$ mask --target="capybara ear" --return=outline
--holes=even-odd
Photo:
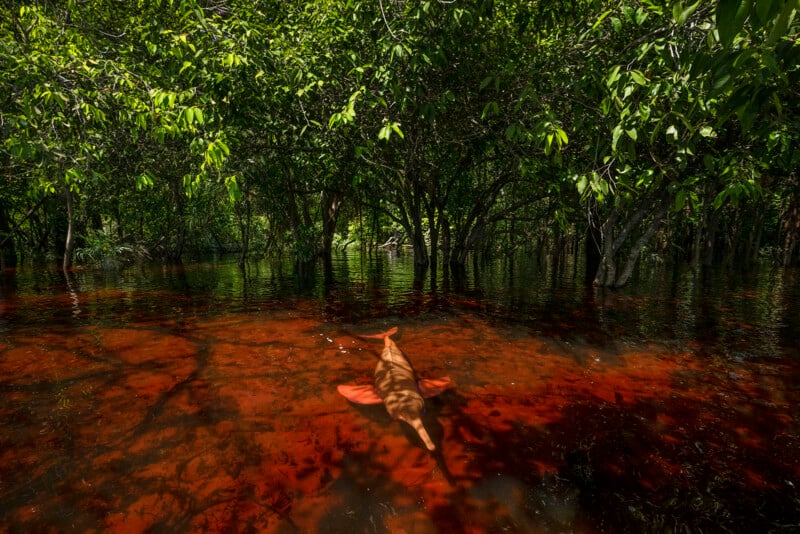
[[[422,379],[418,380],[418,385],[420,392],[424,397],[429,398],[440,394],[450,387],[451,381],[450,377],[441,377],[443,378],[429,379]]]
[[[353,403],[369,405],[370,404],[379,404],[384,401],[379,397],[375,391],[374,386],[370,385],[337,385],[337,391],[346,398]]]

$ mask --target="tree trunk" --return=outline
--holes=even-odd
[[[783,247],[783,266],[788,267],[793,264],[798,241],[800,237],[800,204],[798,201],[798,196],[793,190],[789,196],[787,206],[782,217],[783,221],[784,238]]]
[[[421,282],[427,270],[429,263],[428,249],[426,244],[423,223],[422,197],[423,193],[417,180],[412,180],[411,195],[407,200],[410,208],[409,218],[410,228],[406,228],[411,237],[414,259],[414,273],[415,282]]]
[[[707,222],[704,242],[703,247],[703,256],[702,263],[703,267],[708,267],[713,264],[716,241],[716,233],[719,220],[718,211],[711,209],[709,215]]]
[[[614,235],[614,228],[622,213],[624,206],[622,202],[615,206],[612,212],[601,227],[601,259],[597,274],[594,281],[594,285],[609,287],[618,287],[626,283],[632,272],[642,248],[652,237],[659,226],[668,206],[668,198],[664,189],[650,196],[651,202],[644,198],[641,202],[641,207],[628,217],[618,235]],[[627,260],[622,272],[618,275],[618,253],[634,229],[638,227],[655,202],[658,202],[659,206],[653,216],[653,221],[634,244],[630,250]]]
[[[67,230],[63,257],[62,268],[65,271],[71,270],[72,265],[75,243],[74,216],[73,197],[71,189],[69,185],[65,185],[65,190],[67,214]]]
[[[321,253],[322,257],[327,261],[331,261],[332,251],[332,243],[335,232],[339,214],[344,199],[344,195],[341,191],[325,189],[321,195],[321,200],[322,226]]]
[[[426,211],[428,220],[429,230],[430,245],[429,262],[431,289],[437,288],[439,236],[441,219],[437,217],[437,208],[434,199],[429,199],[426,203]]]
[[[242,202],[237,202],[235,206],[235,213],[236,213],[240,231],[241,239],[241,248],[238,265],[242,269],[245,265],[249,251],[249,247],[251,227],[252,218],[251,215],[252,212],[249,198],[245,197]],[[242,208],[244,208],[244,213],[242,213]]]
[[[446,277],[448,274],[449,268],[451,261],[451,235],[449,225],[449,220],[443,208],[441,209],[438,216],[441,223],[442,245],[442,265],[444,270],[443,273]]]
[[[654,215],[647,230],[643,233],[635,243],[630,251],[623,271],[615,282],[615,287],[620,287],[626,284],[632,274],[642,249],[650,241],[662,222],[667,210],[667,202],[663,202]]]
[[[0,206],[0,271],[6,268],[15,266],[17,262],[17,257],[10,218],[7,210],[4,206]]]
[[[757,262],[761,245],[766,208],[762,205],[759,210],[757,221],[753,228],[755,235],[751,235],[751,239],[748,244],[749,250],[748,256],[750,260],[748,260],[751,265]]]
[[[600,266],[601,258],[601,235],[598,226],[591,221],[587,226],[584,246],[585,258],[584,280],[588,282],[592,281],[597,273]]]
[[[185,198],[185,194],[182,188],[182,179],[175,179],[171,181],[171,190],[174,208],[175,216],[172,229],[174,241],[169,248],[167,255],[167,260],[179,266],[182,262],[182,254],[185,242]]]
[[[614,256],[614,237],[613,230],[617,220],[620,216],[621,206],[615,206],[606,220],[600,227],[600,260],[598,269],[594,279],[594,285],[603,286],[610,286],[616,278],[616,268]]]

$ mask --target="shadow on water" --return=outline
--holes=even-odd
[[[414,285],[413,265],[402,256],[349,256],[304,279],[287,264],[259,261],[239,271],[235,260],[170,268],[133,268],[115,274],[80,270],[66,279],[56,272],[25,270],[0,278],[0,520],[7,531],[482,532],[577,532],[790,531],[800,523],[800,426],[797,421],[800,375],[798,285],[792,275],[743,278],[719,272],[706,279],[658,270],[626,291],[601,291],[567,279],[537,263],[482,268],[480,276],[439,284],[435,291]],[[397,340],[421,377],[452,376],[455,387],[428,401],[425,424],[439,449],[431,455],[409,427],[391,419],[382,406],[353,406],[335,392],[338,383],[370,383],[378,345],[357,336],[400,327]]]

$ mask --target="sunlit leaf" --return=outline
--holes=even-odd
[[[392,131],[393,131],[402,139],[404,139],[404,135],[399,125],[399,123],[395,122],[394,122],[390,124]]]
[[[675,2],[673,5],[673,18],[677,24],[682,25],[686,22],[697,9],[702,2],[702,0],[698,0],[698,1],[687,5],[681,2]]]
[[[621,124],[617,124],[612,131],[612,143],[611,145],[612,151],[616,151],[617,146],[619,139],[623,132],[623,128]]]

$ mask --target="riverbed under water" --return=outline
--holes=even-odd
[[[533,258],[487,265],[463,281],[443,280],[437,289],[414,284],[410,256],[352,254],[336,258],[332,271],[296,276],[287,264],[261,261],[240,272],[233,261],[198,262],[182,267],[131,267],[121,271],[81,270],[67,277],[56,271],[25,266],[0,278],[0,531],[19,532],[517,532],[758,532],[800,530],[800,308],[797,275],[763,269],[748,277],[719,273],[703,277],[653,266],[652,274],[620,291],[600,291]],[[399,327],[394,339],[412,362],[420,378],[451,377],[454,387],[427,401],[425,423],[438,449],[430,454],[409,427],[391,419],[381,405],[355,406],[337,393],[337,384],[370,384],[382,342],[360,336]]]

